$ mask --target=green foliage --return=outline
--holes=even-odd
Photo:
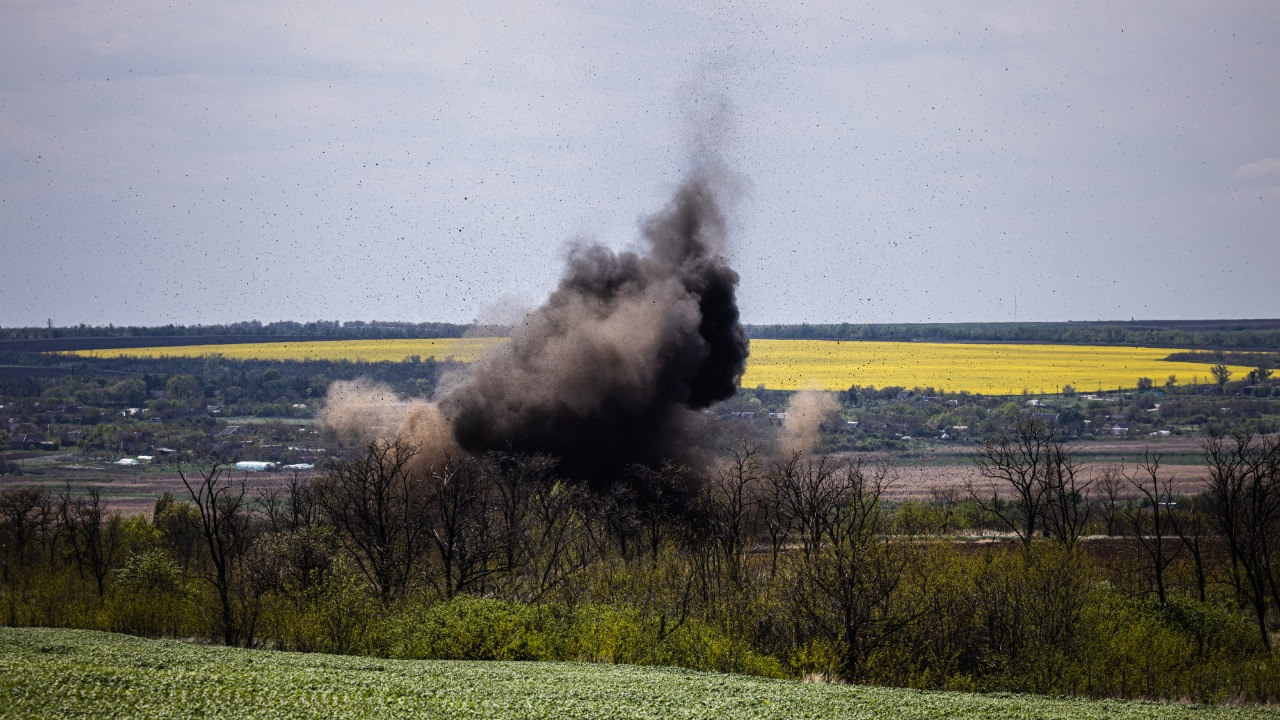
[[[471,581],[446,588],[432,582],[442,574],[444,549],[421,543],[399,593],[381,595],[345,535],[317,509],[313,486],[293,485],[283,497],[261,497],[265,512],[218,502],[226,527],[226,578],[218,578],[215,556],[202,534],[198,506],[165,495],[155,505],[155,521],[98,517],[98,528],[112,529],[119,551],[98,563],[86,556],[83,526],[68,532],[69,513],[44,502],[0,504],[0,559],[8,558],[8,573],[0,578],[0,625],[76,626],[152,636],[221,638],[250,647],[413,659],[526,660],[669,666],[793,679],[809,676],[916,688],[1196,700],[1218,703],[1280,700],[1280,656],[1263,648],[1257,619],[1242,612],[1216,537],[1204,535],[1207,570],[1185,551],[1167,575],[1167,604],[1146,599],[1151,588],[1136,541],[1111,538],[1060,544],[1031,532],[1025,545],[994,538],[957,538],[956,529],[991,527],[978,499],[938,490],[930,501],[879,501],[883,478],[873,469],[824,459],[771,468],[748,453],[742,462],[711,478],[697,499],[695,521],[632,504],[625,496],[591,497],[552,477],[525,473],[526,496],[513,484],[501,486],[503,503],[455,518],[466,527]],[[1177,510],[1180,523],[1200,508],[1198,499]],[[425,505],[410,516],[430,519],[436,511]],[[414,526],[424,540],[441,525]],[[233,638],[223,631],[229,616],[237,631]]]
[[[1225,364],[1216,364],[1210,367],[1210,372],[1215,380],[1220,386],[1226,384],[1229,380],[1232,374],[1231,370]]]
[[[929,588],[917,588],[902,597],[904,604],[929,607],[929,612],[873,657],[865,680],[912,687],[991,691],[996,690],[1134,698],[1187,698],[1202,702],[1241,700],[1273,702],[1280,697],[1280,659],[1260,647],[1255,627],[1227,606],[1175,596],[1166,604],[1127,597],[1097,580],[1098,571],[1082,550],[1037,543],[1028,551],[961,551],[940,543],[927,554]],[[794,649],[791,663],[799,672],[828,672],[822,663],[830,661],[832,649],[811,642]]]
[[[1217,606],[1188,599],[1175,599],[1165,605],[1152,601],[1135,601],[1112,596],[1102,598],[1089,608],[1090,624],[1094,631],[1085,661],[1072,668],[1073,681],[1081,685],[1079,692],[1100,693],[1123,697],[1183,696],[1206,702],[1219,702],[1245,696],[1274,703],[1280,695],[1280,660],[1260,648],[1255,631],[1242,618]]]
[[[137,406],[145,402],[147,395],[147,384],[139,378],[130,378],[120,381],[106,388],[106,399],[112,403],[123,406]]]
[[[662,620],[631,609],[586,604],[571,608],[553,605],[533,605],[462,596],[418,611],[410,610],[395,619],[399,634],[390,651],[394,657],[439,659],[575,661],[639,665],[670,665],[696,669],[780,677],[785,674],[779,661],[761,655],[704,623],[692,619],[669,632],[661,632]]]
[[[116,575],[112,594],[106,599],[102,612],[103,626],[117,632],[149,636],[185,637],[201,633],[204,629],[197,620],[195,592],[188,588],[179,566],[162,550],[155,549],[130,556]]]
[[[345,654],[386,655],[384,611],[380,603],[371,596],[358,572],[345,563],[340,563],[328,572],[309,570],[312,582],[291,592],[273,592],[266,600],[261,624],[263,638],[280,649]]]
[[[174,401],[186,403],[197,401],[203,398],[203,391],[200,381],[191,374],[174,374],[167,380],[165,391],[166,398]]]
[[[1152,717],[1207,720],[1246,720],[1275,716],[1272,710],[1257,708],[1207,708],[1183,705],[1084,700],[1011,695],[979,695],[793,682],[657,668],[550,663],[405,661],[218,648],[81,631],[0,629],[0,718],[34,719],[71,717],[182,718],[194,717],[379,719],[386,718],[469,718],[527,720],[538,718],[609,718],[709,720],[713,718],[842,718],[849,720],[880,718],[1019,718],[1033,720],[1069,718],[1125,720]]]
[[[122,521],[120,539],[121,547],[125,552],[138,554],[158,549],[162,546],[163,536],[160,530],[145,518],[140,516],[132,516]]]
[[[66,566],[52,569],[44,568],[32,571],[29,575],[0,594],[0,621],[7,625],[20,626],[75,627],[100,629],[99,616],[102,600],[97,594],[92,581],[77,573],[74,568]]]
[[[122,568],[116,574],[115,587],[116,591],[132,594],[148,593],[161,594],[177,594],[182,593],[184,582],[181,570],[162,550],[152,550],[129,557]]]

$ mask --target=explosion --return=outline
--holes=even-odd
[[[632,464],[655,466],[665,460],[696,466],[707,460],[708,421],[701,410],[736,393],[748,357],[748,341],[734,297],[739,277],[726,261],[725,174],[715,166],[692,170],[665,208],[641,223],[639,250],[618,252],[598,244],[580,244],[570,252],[567,269],[555,292],[514,329],[511,340],[489,351],[471,366],[466,377],[444,389],[433,403],[388,404],[401,418],[397,435],[419,447],[424,462],[434,462],[459,449],[476,455],[491,450],[549,454],[559,460],[558,472],[599,485],[614,481]],[[369,402],[386,391],[341,385],[329,398],[332,418],[367,417],[370,411],[352,412],[343,405]]]

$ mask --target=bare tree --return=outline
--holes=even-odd
[[[711,473],[705,489],[704,502],[709,537],[716,551],[715,558],[723,567],[731,583],[742,584],[747,544],[757,523],[759,503],[755,495],[762,483],[764,474],[756,448],[744,446],[733,451],[726,465]]]
[[[1204,602],[1207,596],[1206,539],[1210,532],[1210,521],[1205,512],[1205,501],[1203,497],[1197,496],[1191,498],[1186,508],[1174,508],[1169,518],[1173,529],[1181,542],[1182,548],[1191,554],[1193,562],[1199,601]]]
[[[109,514],[99,488],[91,486],[86,488],[84,497],[72,497],[69,482],[61,497],[62,523],[78,567],[82,573],[87,570],[93,578],[99,597],[105,595],[105,582],[120,549],[123,532],[123,521],[117,512]]]
[[[425,507],[430,530],[425,539],[435,548],[440,565],[440,574],[430,579],[438,592],[445,597],[453,597],[485,579],[497,569],[492,561],[497,545],[493,536],[493,519],[490,513],[491,494],[494,490],[487,463],[475,458],[449,458],[431,469]]]
[[[259,489],[256,494],[256,499],[262,511],[266,516],[271,533],[279,533],[284,530],[285,520],[285,503],[283,493],[278,486],[268,486]]]
[[[582,488],[560,480],[554,474],[556,462],[551,456],[498,452],[486,455],[481,481],[489,483],[491,488],[477,497],[482,503],[472,505],[472,511],[493,516],[487,523],[475,517],[469,526],[472,531],[481,531],[480,548],[473,539],[468,549],[483,549],[489,562],[480,567],[486,576],[496,579],[495,586],[508,596],[526,602],[536,602],[548,593],[561,587],[568,578],[585,567],[591,554],[588,527],[583,521],[586,496]],[[442,567],[447,556],[451,572],[459,555],[450,548],[451,536],[449,528],[468,529],[466,524],[453,523],[440,528]],[[432,493],[433,508],[444,509],[438,503],[452,494],[453,500],[466,483],[460,483],[441,494],[439,487]],[[453,519],[454,513],[445,512],[433,517]]]
[[[1280,604],[1274,560],[1280,549],[1280,440],[1275,437],[1258,437],[1243,431],[1228,435],[1213,433],[1205,440],[1204,451],[1210,474],[1208,492],[1209,510],[1217,530],[1225,542],[1231,564],[1231,578],[1240,602],[1251,609],[1264,647],[1271,647],[1268,619],[1269,609]]]
[[[266,516],[272,532],[290,532],[316,524],[318,515],[314,494],[308,481],[295,471],[290,477],[288,485],[284,488],[273,486],[264,487],[258,491],[256,498]]]
[[[561,587],[576,573],[586,568],[593,556],[589,534],[590,525],[584,518],[584,509],[587,505],[585,493],[580,487],[549,477],[546,483],[533,494],[527,535],[531,551],[524,576],[524,601],[537,602],[548,593]]]
[[[1081,465],[1076,461],[1070,448],[1060,443],[1053,443],[1046,449],[1042,480],[1045,500],[1043,525],[1045,534],[1068,547],[1073,547],[1087,526],[1092,507],[1085,495],[1093,481],[1081,480]]]
[[[41,508],[48,503],[48,495],[43,489],[19,487],[0,491],[0,578],[6,583],[11,582],[11,563],[20,571],[25,567],[31,546],[36,534]]]
[[[1171,476],[1160,474],[1161,459],[1159,455],[1146,454],[1134,472],[1125,476],[1132,487],[1140,492],[1145,499],[1145,503],[1126,510],[1125,515],[1131,535],[1144,550],[1150,561],[1159,602],[1164,605],[1167,600],[1165,577],[1167,569],[1182,551],[1182,544],[1174,539],[1172,484]]]
[[[846,680],[859,677],[870,654],[892,642],[899,632],[930,611],[921,604],[907,605],[898,591],[902,583],[918,578],[911,575],[913,544],[887,534],[881,499],[890,478],[886,467],[867,468],[859,462],[837,462],[824,457],[797,465],[775,467],[775,483],[782,486],[781,497],[795,523],[798,555],[789,597],[794,610],[824,637],[841,648],[840,673]]]
[[[343,543],[361,571],[373,586],[384,603],[394,600],[407,585],[421,562],[424,542],[430,531],[426,516],[427,487],[412,462],[418,451],[411,445],[398,439],[391,441],[378,440],[366,444],[359,456],[335,466],[313,485],[315,502],[339,531]]]
[[[945,534],[949,534],[955,529],[956,517],[956,510],[960,503],[961,498],[959,489],[953,486],[935,486],[929,489],[932,502],[939,510],[941,514],[939,521],[939,530]]]
[[[501,572],[515,575],[527,564],[535,550],[530,544],[529,523],[536,495],[547,485],[556,462],[548,456],[519,453],[494,452],[487,455],[488,474],[494,486],[494,499],[496,514],[496,525],[493,535],[498,547],[498,560]]]
[[[224,472],[224,467],[219,459],[215,459],[207,470],[198,470],[195,478],[190,478],[180,469],[179,474],[188,491],[199,517],[199,531],[213,571],[201,576],[215,588],[220,604],[220,632],[225,645],[236,645],[242,641],[243,626],[232,585],[237,567],[250,541],[248,530],[249,517],[244,483],[235,484]]]
[[[644,545],[648,548],[651,561],[657,564],[662,547],[668,542],[683,542],[689,540],[686,532],[694,528],[686,514],[693,509],[698,482],[690,468],[664,459],[657,467],[635,464],[626,469],[629,479],[628,486],[642,489],[642,495],[632,495],[636,508],[636,517]]]
[[[762,512],[762,520],[769,537],[771,553],[770,578],[776,577],[781,553],[798,520],[792,513],[793,504],[791,500],[803,462],[803,455],[798,452],[793,452],[773,464],[767,473]]]
[[[1097,490],[1096,500],[1104,523],[1105,533],[1108,537],[1120,534],[1123,517],[1123,489],[1127,482],[1124,477],[1123,469],[1117,465],[1107,464],[1102,470],[1095,483]]]
[[[293,531],[316,525],[320,522],[320,510],[314,489],[310,482],[295,472],[290,478],[287,489],[286,502],[287,515],[285,521],[286,528]]]
[[[1024,546],[1029,546],[1038,530],[1042,530],[1046,514],[1051,504],[1058,508],[1054,524],[1056,530],[1063,534],[1059,540],[1078,532],[1077,479],[1078,468],[1069,449],[1061,446],[1054,440],[1055,430],[1051,423],[1030,414],[1020,414],[1015,418],[1013,427],[993,437],[988,437],[977,451],[974,461],[980,475],[994,482],[996,487],[989,499],[970,485],[969,494],[979,507],[996,518],[1017,536]],[[1002,488],[1010,492],[1012,499],[1008,503],[1000,494]]]
[[[615,482],[605,493],[589,493],[590,508],[587,514],[596,521],[587,524],[593,543],[595,552],[603,556],[615,552],[623,559],[629,560],[640,552],[640,521],[636,506],[636,492],[623,482]]]

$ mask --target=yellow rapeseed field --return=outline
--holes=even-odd
[[[1135,386],[1139,377],[1149,377],[1161,386],[1169,375],[1176,375],[1181,384],[1213,382],[1207,364],[1168,362],[1162,359],[1177,350],[1127,347],[1051,345],[971,344],[797,340],[754,340],[743,386],[787,390],[815,387],[840,391],[852,385],[922,387],[989,394],[1054,393],[1068,383],[1083,392]],[[93,357],[137,356],[141,357],[222,355],[227,358],[273,360],[336,359],[371,362],[404,360],[412,356],[472,362],[487,348],[505,340],[500,338],[318,341],[162,347],[81,351],[75,354]],[[1232,366],[1234,377],[1242,377],[1250,368]]]
[[[793,390],[813,386],[829,390],[843,390],[853,385],[921,387],[999,395],[1019,394],[1025,389],[1035,393],[1055,393],[1068,383],[1081,392],[1136,386],[1138,377],[1148,377],[1161,386],[1170,375],[1177,375],[1180,384],[1213,382],[1206,364],[1163,361],[1174,350],[1130,347],[1050,345],[781,340],[753,340],[751,358],[741,385]],[[1250,369],[1232,367],[1236,378]]]

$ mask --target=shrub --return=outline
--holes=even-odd
[[[754,652],[746,645],[697,620],[691,619],[665,634],[658,631],[660,621],[632,609],[587,604],[570,609],[560,605],[533,605],[462,596],[426,608],[406,610],[390,621],[394,628],[390,654],[396,658],[428,659],[577,661],[671,666],[778,677],[786,675],[779,662]]]
[[[381,634],[385,611],[370,593],[360,574],[347,563],[339,561],[324,571],[311,570],[313,581],[306,587],[287,592],[273,592],[265,599],[262,626],[262,635],[279,649],[340,654],[386,654],[387,650]]]
[[[1094,627],[1093,643],[1082,656],[1075,673],[1080,682],[1079,692],[1124,697],[1188,697],[1204,703],[1246,697],[1263,701],[1275,693],[1275,681],[1280,665],[1260,647],[1255,630],[1241,617],[1221,607],[1187,598],[1174,598],[1164,605],[1152,600],[1128,600],[1112,594],[1091,606],[1089,623]],[[1270,685],[1251,683],[1250,678],[1269,677]]]
[[[179,637],[197,634],[200,630],[195,610],[194,595],[189,589],[177,563],[161,550],[150,550],[129,557],[122,568],[117,571],[111,594],[105,601],[102,611],[102,625],[111,630],[135,635]]]

